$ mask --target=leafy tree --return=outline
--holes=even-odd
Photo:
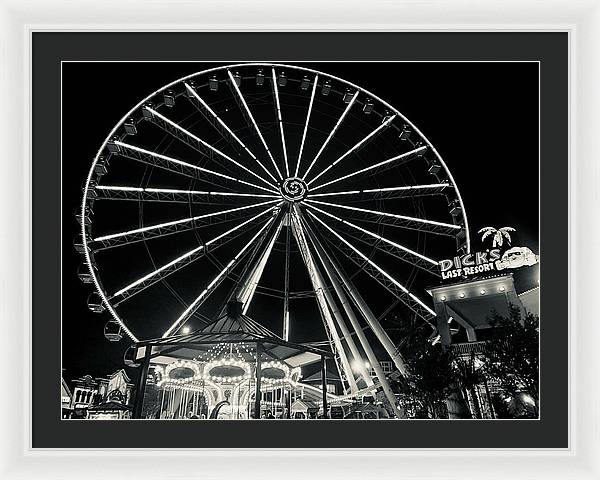
[[[488,376],[496,381],[506,393],[516,398],[525,393],[531,397],[535,416],[538,416],[539,406],[539,318],[533,314],[529,314],[522,319],[518,309],[513,308],[508,319],[495,314],[491,320],[493,326],[491,338],[486,346],[486,356],[482,359],[484,363],[484,369]]]
[[[440,411],[443,403],[450,393],[456,380],[455,370],[453,366],[453,355],[450,349],[444,348],[440,344],[432,345],[423,337],[422,342],[415,342],[416,347],[406,355],[406,361],[408,374],[403,380],[402,389],[404,394],[418,403],[420,412],[416,413],[419,417],[436,418],[440,416]]]
[[[478,400],[478,396],[476,391],[477,386],[485,382],[485,378],[483,370],[481,366],[481,362],[475,353],[473,352],[466,358],[456,358],[455,363],[456,374],[459,385],[464,389],[470,392],[473,403],[473,411],[472,413],[475,418],[482,418],[481,407]],[[466,399],[467,395],[463,393]]]

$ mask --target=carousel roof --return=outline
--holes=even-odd
[[[135,345],[137,349],[136,359],[140,360],[144,355],[146,345],[152,347],[152,363],[169,363],[174,359],[193,359],[203,352],[207,351],[217,343],[238,343],[253,344],[260,343],[266,355],[286,363],[291,367],[307,365],[320,360],[321,356],[331,357],[332,353],[310,345],[287,342],[276,334],[249,317],[242,313],[241,306],[238,302],[230,302],[224,314],[204,327],[192,333],[142,341]],[[243,354],[249,357],[244,360],[253,360],[249,354]]]

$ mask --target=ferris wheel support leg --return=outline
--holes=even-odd
[[[351,351],[353,357],[357,364],[358,373],[362,376],[367,386],[371,386],[375,384],[367,371],[362,360],[362,357],[358,349],[335,301],[329,290],[325,289],[324,294],[337,321],[341,331]],[[356,331],[355,324],[359,325],[352,311],[348,307],[348,301],[344,294],[338,291],[339,285],[334,284],[334,288],[353,326]],[[318,249],[314,239],[311,235],[311,232],[307,232],[318,257],[321,261],[327,275],[333,283],[333,279],[323,257]],[[359,329],[364,339],[360,325]],[[352,317],[354,318],[355,322],[352,322]],[[344,300],[346,303],[344,306]]]
[[[342,338],[345,339],[353,358],[357,363],[359,373],[363,378],[368,386],[374,385],[370,376],[367,372],[362,361],[361,355],[358,349],[335,301],[328,289],[324,288],[323,291],[326,301],[342,333]]]
[[[340,269],[339,271],[342,275],[342,280],[346,286],[348,292],[363,316],[391,358],[395,365],[402,375],[407,375],[406,366],[402,357],[381,325],[371,310],[353,284]]]
[[[291,237],[290,214],[289,211],[286,215],[287,222],[286,231],[285,271],[284,286],[284,298],[283,321],[283,326],[282,330],[283,334],[283,338],[285,341],[289,341],[289,284],[290,262],[290,249]]]
[[[379,383],[383,390],[386,397],[394,409],[395,415],[399,418],[404,417],[404,414],[398,410],[396,403],[396,398],[390,386],[378,360],[369,343],[345,293],[343,288],[333,270],[339,270],[333,264],[332,260],[326,252],[322,249],[322,245],[313,235],[312,237],[317,253],[332,284],[349,319],[351,324],[368,359],[374,370]]]
[[[357,364],[358,373],[362,376],[367,386],[371,386],[375,384],[367,371],[362,360],[362,356],[359,351],[333,296],[327,288],[323,288],[323,293],[327,303],[342,333],[342,338],[345,339],[353,358]],[[322,263],[324,264],[321,256],[317,250],[313,240],[312,243],[315,250]],[[321,278],[321,283],[324,285],[323,279],[319,271],[319,275]],[[309,240],[312,240],[309,233]]]
[[[351,367],[335,326],[333,318],[331,316],[324,293],[326,289],[321,275],[308,248],[307,242],[300,221],[299,213],[296,207],[292,219],[294,230],[294,234],[309,274],[317,300],[318,307],[324,321],[325,328],[329,331],[333,345],[337,351],[342,364],[342,369],[349,384],[352,393],[358,391],[358,387],[354,378]],[[342,372],[339,372],[342,380]]]
[[[404,375],[406,374],[406,367],[403,358],[397,350],[389,337],[367,304],[343,270],[332,262],[340,279],[348,292],[353,301],[360,311],[362,315],[381,343],[399,371]]]

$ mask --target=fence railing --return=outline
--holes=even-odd
[[[460,355],[469,355],[472,353],[480,354],[485,352],[486,342],[482,341],[478,341],[478,342],[458,343],[452,345],[452,348],[455,354]]]

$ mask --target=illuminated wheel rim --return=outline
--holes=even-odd
[[[162,302],[151,294],[153,285],[164,284],[179,304],[177,317],[166,319],[162,336],[178,334],[190,318],[200,318],[202,306],[219,285],[250,259],[250,247],[264,241],[287,221],[306,231],[306,242],[316,237],[327,251],[355,262],[416,315],[430,322],[435,315],[423,290],[411,292],[410,285],[415,272],[437,278],[437,259],[429,257],[423,238],[444,239],[447,256],[470,249],[467,217],[460,193],[445,162],[424,135],[392,105],[362,87],[323,72],[297,66],[265,63],[226,65],[188,75],[153,92],[128,111],[107,136],[93,161],[85,184],[81,209],[81,248],[93,285],[111,316],[134,342],[157,336],[139,332],[143,323],[124,312],[127,303],[144,295],[150,304]],[[201,276],[195,295],[180,295],[170,282],[178,273],[192,267],[206,252],[209,244],[219,269],[217,276]],[[108,201],[135,201],[139,212],[138,222],[128,228],[111,226],[111,215],[103,218],[99,206]],[[103,256],[134,244],[143,246],[152,265],[130,272],[126,262],[105,261]],[[198,239],[196,247],[157,258],[152,246],[159,239],[176,238],[186,232]],[[163,205],[163,210],[183,204],[190,214],[167,216],[161,222],[146,219],[155,204]],[[170,188],[153,182],[158,173],[190,179],[189,188]],[[203,227],[218,225],[224,217],[229,222],[219,235],[205,237]],[[398,267],[391,274],[373,260],[379,252]],[[130,163],[144,167],[144,178],[128,178]],[[219,247],[243,234],[240,252]],[[441,218],[427,217],[425,204],[435,202]],[[408,247],[398,240],[397,232],[416,237]],[[284,323],[294,318],[287,307]],[[394,275],[407,271],[401,282]],[[338,137],[346,129],[352,133],[344,135],[344,142]],[[200,201],[206,210],[198,212]]]

